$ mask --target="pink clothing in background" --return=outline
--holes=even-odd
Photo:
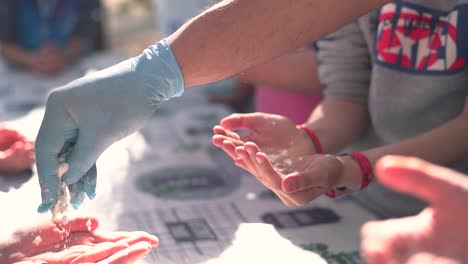
[[[320,103],[322,96],[316,95],[312,95],[296,92],[286,91],[265,86],[257,86],[255,90],[255,104],[256,112],[262,112],[281,115],[288,117],[297,124],[301,124],[305,122],[314,108]]]

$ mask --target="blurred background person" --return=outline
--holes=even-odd
[[[54,75],[60,73],[67,65],[75,62],[89,50],[91,46],[90,40],[92,33],[93,23],[92,14],[100,5],[99,1],[89,0],[17,0],[4,0],[0,12],[0,53],[9,64],[23,67],[45,75]]]

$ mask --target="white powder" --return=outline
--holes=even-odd
[[[255,200],[256,198],[256,194],[252,192],[250,192],[246,194],[246,199],[249,200]]]
[[[88,219],[87,223],[86,221],[86,225],[89,232],[90,231],[92,230],[92,224],[91,219]]]
[[[58,200],[53,210],[52,221],[55,223],[60,223],[64,226],[66,226],[68,222],[67,213],[69,206],[70,196],[68,188],[65,182],[64,183],[61,179],[68,169],[68,164],[64,162],[64,159],[59,159],[59,165],[57,171],[57,175],[60,182],[58,193]]]
[[[288,157],[289,155],[289,151],[284,149],[276,153],[271,153],[267,154],[268,157],[272,163],[274,163],[278,161]]]
[[[40,236],[36,236],[34,240],[33,239],[33,244],[37,246],[42,242],[42,238]]]

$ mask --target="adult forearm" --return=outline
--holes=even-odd
[[[32,54],[25,50],[12,43],[2,42],[0,45],[0,51],[3,58],[8,62],[12,64],[21,66],[30,67],[32,63],[33,57],[32,59]]]
[[[351,101],[332,99],[334,100],[324,100],[312,113],[307,122],[307,127],[311,129],[318,137],[325,153],[335,153],[349,144],[354,140],[360,136],[367,127],[369,122],[368,111],[366,103],[355,102]]]
[[[313,0],[297,0],[293,1],[279,0],[230,0],[226,0],[211,8],[197,17],[189,21],[176,32],[168,38],[183,74],[186,87],[210,82],[223,79],[258,64],[262,63],[282,54],[301,48],[322,36],[335,30],[371,10],[389,1],[386,0],[352,0],[348,1],[332,0],[327,1]]]
[[[259,85],[267,85],[273,88],[310,94],[321,94],[322,90],[322,87],[318,77],[318,72],[315,51],[311,49],[302,49],[302,50],[287,54],[273,60],[253,67],[239,74],[239,78],[244,81]]]

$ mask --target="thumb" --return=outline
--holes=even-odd
[[[314,168],[309,171],[305,172],[296,172],[288,175],[282,180],[281,185],[283,192],[288,193],[293,193],[306,190],[312,188],[322,188],[325,190],[331,188],[324,184],[327,180],[326,176],[326,172],[319,168]]]
[[[269,120],[269,116],[275,116],[263,113],[250,113],[248,114],[233,114],[225,118],[220,121],[220,125],[226,129],[231,130],[245,129],[256,130],[257,127],[262,126],[265,122]]]
[[[395,190],[421,198],[430,203],[435,204],[443,203],[448,200],[453,201],[457,201],[460,194],[463,195],[468,191],[468,180],[462,175],[450,169],[435,165],[417,158],[413,158],[393,156],[387,156],[378,161],[376,168],[377,178],[383,184]]]
[[[333,171],[327,164],[319,162],[313,157],[301,157],[304,162],[311,163],[303,170],[298,172],[294,172],[288,175],[282,179],[281,186],[282,190],[286,193],[292,193],[296,192],[301,191],[315,187],[325,187],[327,190],[329,187],[329,178]],[[298,164],[294,162],[295,158],[293,158],[293,164]]]

